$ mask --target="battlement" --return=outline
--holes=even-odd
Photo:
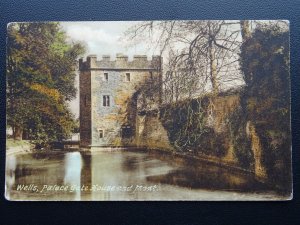
[[[83,58],[79,59],[79,71],[92,70],[129,70],[144,70],[142,69],[149,70],[159,70],[161,69],[162,61],[162,57],[158,56],[152,56],[152,60],[148,60],[147,56],[145,55],[135,55],[133,56],[133,60],[129,61],[127,55],[124,55],[120,53],[118,53],[115,60],[111,60],[111,59],[110,55],[104,55],[103,54],[102,59],[98,60],[96,55],[91,55],[87,56],[86,61],[83,61]]]

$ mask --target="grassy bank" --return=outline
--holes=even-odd
[[[33,149],[33,145],[29,143],[31,142],[27,140],[16,140],[8,138],[7,140],[6,138],[6,153],[9,154],[15,154],[25,152],[31,151],[29,150]]]
[[[19,147],[19,146],[24,147],[30,145],[29,141],[27,140],[21,140],[7,139],[6,142],[6,148],[10,148]]]

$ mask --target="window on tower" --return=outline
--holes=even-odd
[[[108,81],[108,73],[104,73],[103,79],[104,81]]]
[[[110,96],[108,95],[103,95],[103,106],[105,107],[109,107],[110,105]]]
[[[130,73],[126,73],[125,80],[126,82],[130,82]]]
[[[104,131],[102,130],[98,130],[100,140],[101,139],[104,137]]]

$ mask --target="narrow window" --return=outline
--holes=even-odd
[[[104,80],[104,81],[108,81],[108,73],[104,73],[104,78],[103,76]]]
[[[130,82],[130,73],[126,73],[125,81],[128,82]]]
[[[108,107],[110,106],[110,96],[108,95],[103,95],[103,106]]]
[[[99,134],[99,137],[100,139],[104,137],[104,131],[102,130],[98,130]]]
[[[150,77],[152,81],[153,79],[153,72],[150,72]]]
[[[106,106],[106,95],[103,95],[103,106]]]

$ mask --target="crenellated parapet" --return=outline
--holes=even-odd
[[[83,58],[79,59],[79,70],[81,71],[92,70],[159,70],[161,69],[162,61],[162,57],[158,56],[152,56],[151,60],[148,60],[148,59],[146,55],[135,55],[133,56],[133,60],[129,60],[127,55],[119,54],[117,54],[115,60],[111,60],[111,59],[110,55],[103,55],[101,59],[99,60],[98,60],[96,55],[91,55],[87,56],[86,61],[83,61]]]

